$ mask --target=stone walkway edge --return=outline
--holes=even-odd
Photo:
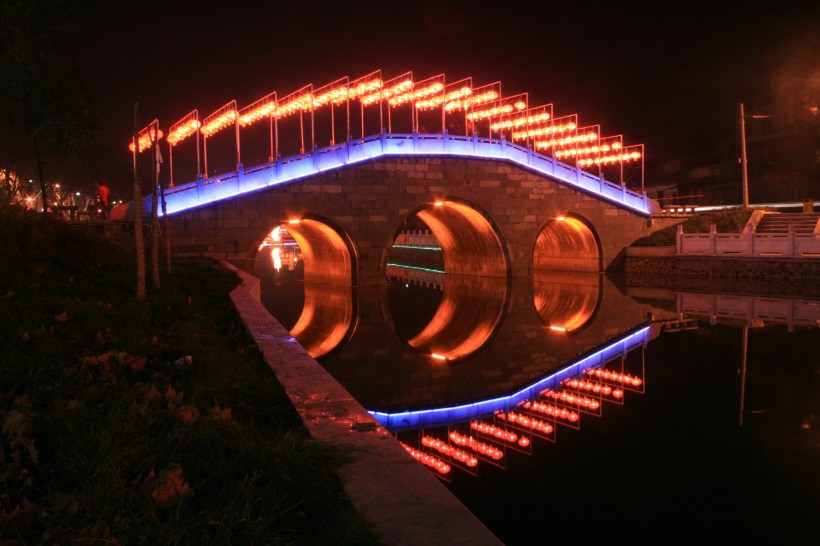
[[[499,546],[503,543],[489,531],[447,488],[437,477],[410,456],[395,437],[375,420],[290,334],[267,310],[260,302],[260,280],[223,260],[223,265],[236,272],[242,283],[229,294],[242,319],[276,378],[282,386],[313,437],[321,441],[340,446],[351,456],[351,460],[340,467],[337,473],[352,503],[363,516],[382,546],[428,546],[435,544],[482,546]]]

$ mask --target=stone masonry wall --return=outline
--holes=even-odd
[[[382,283],[386,260],[394,237],[407,217],[439,200],[457,200],[481,211],[500,236],[514,276],[530,275],[532,250],[538,234],[548,220],[562,214],[570,214],[583,219],[593,230],[601,247],[603,270],[619,266],[623,260],[623,249],[635,240],[651,233],[662,226],[651,226],[647,218],[508,162],[459,158],[392,157],[349,166],[285,184],[272,186],[228,201],[214,203],[171,217],[171,233],[175,255],[194,254],[229,260],[253,258],[260,242],[278,224],[307,215],[324,220],[336,226],[349,237],[362,273],[361,284]]]

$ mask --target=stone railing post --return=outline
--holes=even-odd
[[[684,253],[683,242],[683,227],[679,223],[676,227],[676,254],[681,255]]]
[[[709,237],[711,252],[712,255],[718,255],[717,249],[716,224],[710,224],[709,229]]]
[[[788,233],[787,244],[787,248],[788,256],[796,256],[795,241],[795,233],[793,224],[789,224]]]

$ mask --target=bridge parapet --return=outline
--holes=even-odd
[[[569,186],[592,194],[604,200],[626,208],[641,215],[650,216],[651,202],[645,194],[627,189],[625,185],[616,184],[582,170],[508,141],[475,136],[459,136],[444,134],[382,134],[354,140],[268,163],[175,187],[165,192],[166,214],[174,214],[262,189],[274,185],[290,182],[356,163],[386,156],[456,156],[509,161],[540,173]],[[152,202],[151,195],[143,199],[144,214],[151,214]]]

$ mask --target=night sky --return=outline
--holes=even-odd
[[[119,3],[106,3],[84,10],[80,46],[100,118],[99,149],[109,148],[114,167],[107,175],[115,193],[131,191],[130,153],[126,150],[134,125],[134,105],[137,101],[140,128],[156,118],[164,130],[196,108],[201,119],[233,99],[243,108],[275,90],[281,97],[309,84],[319,87],[348,75],[352,80],[381,68],[384,80],[412,71],[416,81],[444,73],[450,83],[471,75],[474,87],[501,81],[503,96],[528,92],[530,106],[553,103],[555,116],[578,114],[580,125],[600,125],[602,136],[623,134],[625,144],[645,144],[648,183],[656,171],[698,146],[726,147],[735,133],[738,102],[753,108],[754,100],[778,82],[793,81],[816,92],[820,87],[820,9],[817,2],[778,2],[764,7],[658,3],[658,8],[640,9],[627,3],[610,3],[608,8],[573,1],[578,7],[559,7],[549,2],[357,2],[332,4],[292,2],[135,2],[126,12]]]

